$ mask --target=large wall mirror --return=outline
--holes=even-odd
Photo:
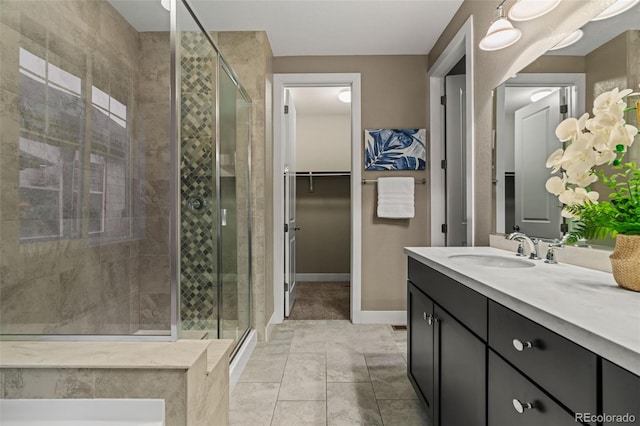
[[[640,3],[624,13],[607,19],[590,21],[576,33],[577,42],[565,47],[556,46],[494,90],[494,122],[493,231],[497,233],[509,233],[515,230],[546,239],[559,239],[571,226],[560,214],[562,206],[557,197],[544,190],[551,171],[544,166],[550,154],[561,146],[555,135],[555,127],[566,117],[580,117],[585,111],[591,113],[594,97],[615,87],[638,90],[640,76]],[[640,137],[637,136],[634,144],[625,157],[625,161],[640,161]],[[626,121],[637,126],[637,115],[632,111],[627,114]],[[595,242],[602,245],[613,245],[613,241]],[[628,103],[640,100],[628,98]]]

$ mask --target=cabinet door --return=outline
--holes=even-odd
[[[603,413],[612,416],[627,416],[626,418],[634,417],[636,422],[640,423],[640,377],[637,376],[606,360],[603,360],[602,371],[602,381]],[[605,426],[629,422],[629,420],[612,417],[603,423]]]
[[[408,369],[409,377],[417,393],[421,395],[426,405],[428,417],[434,419],[434,335],[434,328],[433,321],[429,321],[433,314],[433,302],[412,284],[408,283],[408,314],[409,318],[408,343]]]
[[[436,304],[434,308],[434,315],[437,319],[436,336],[436,347],[438,354],[436,358],[436,366],[439,377],[439,407],[438,414],[439,422],[435,425],[448,426],[452,425],[481,426],[486,425],[486,345],[456,320]]]

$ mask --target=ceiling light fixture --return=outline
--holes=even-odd
[[[561,0],[518,0],[510,9],[508,15],[509,18],[514,21],[525,21],[534,19],[542,16],[548,13],[558,6]]]
[[[549,95],[554,92],[554,90],[546,88],[542,89],[535,92],[530,96],[530,101],[535,102]]]
[[[480,41],[479,45],[480,49],[487,51],[493,51],[505,48],[517,42],[521,37],[521,31],[513,27],[510,21],[505,17],[503,7],[506,0],[504,0],[497,6],[497,17],[490,26],[484,38]]]
[[[171,9],[171,0],[160,0],[161,5],[165,10],[170,11]]]
[[[596,21],[607,19],[625,12],[637,4],[640,0],[618,0],[610,6],[597,16],[591,20]]]
[[[347,89],[340,91],[338,95],[338,99],[342,102],[346,103],[350,103],[351,101],[351,91],[350,89]]]
[[[560,42],[548,50],[551,51],[558,50],[569,46],[577,42],[583,37],[584,33],[582,30],[578,29],[572,33]]]

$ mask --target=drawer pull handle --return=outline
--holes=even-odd
[[[524,351],[524,349],[533,347],[533,344],[530,342],[522,342],[521,340],[517,339],[513,339],[512,343],[515,349],[520,352]]]
[[[533,403],[523,403],[518,400],[518,399],[513,399],[512,403],[516,411],[521,414],[524,413],[525,410],[529,409],[533,409],[534,407]]]

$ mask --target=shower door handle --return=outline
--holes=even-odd
[[[227,209],[221,209],[221,226],[227,226]]]

